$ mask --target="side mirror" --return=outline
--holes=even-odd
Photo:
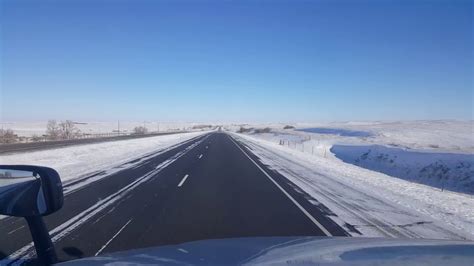
[[[63,193],[62,184],[58,173],[53,169],[46,167],[22,165],[0,165],[0,214],[10,216],[24,217],[28,224],[35,246],[36,252],[41,264],[48,265],[53,264],[57,262],[57,258],[51,238],[45,225],[42,217],[55,212],[61,208],[63,204]]]
[[[50,214],[60,209],[63,204],[63,193],[61,180],[57,172],[53,169],[45,167],[36,166],[14,165],[0,165],[0,214],[4,215],[21,217],[36,216],[42,216]]]

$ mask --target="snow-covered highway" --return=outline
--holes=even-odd
[[[73,190],[66,183],[65,188],[67,192],[62,210],[45,218],[60,259],[65,260],[116,251],[204,239],[256,236],[349,236],[345,230],[332,220],[325,206],[312,204],[305,195],[297,192],[285,177],[267,168],[250,150],[226,133],[212,132],[188,140],[177,146],[145,156],[127,167]],[[4,260],[0,263],[20,261],[34,256],[34,250],[24,219],[7,218],[0,221],[0,234],[7,237],[0,239],[0,252]]]

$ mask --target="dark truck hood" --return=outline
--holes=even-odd
[[[60,265],[109,265],[113,264],[130,265],[154,265],[158,264],[175,265],[213,264],[217,265],[240,264],[307,264],[330,265],[465,265],[474,265],[474,242],[430,240],[398,239],[351,238],[337,237],[333,238],[311,237],[258,237],[256,238],[242,238],[207,240],[188,242],[183,244],[133,250],[109,254],[61,263]]]

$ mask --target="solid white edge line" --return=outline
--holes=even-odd
[[[232,137],[228,135],[232,142],[244,153],[247,158],[251,161],[269,178],[286,196],[304,213],[321,231],[328,236],[332,236],[332,234],[317,221],[309,212],[305,209],[287,192],[262,168],[237,144],[233,139]]]
[[[116,234],[114,234],[114,236],[102,246],[102,248],[98,250],[94,256],[98,256],[114,239],[119,235],[132,220],[131,218],[126,224],[122,226]]]
[[[186,174],[178,185],[178,187],[181,187],[188,177],[190,175]]]

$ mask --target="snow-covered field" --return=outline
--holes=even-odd
[[[115,121],[111,122],[77,121],[76,127],[83,133],[90,134],[100,134],[116,132],[118,130],[123,133],[132,133],[135,127],[144,126],[151,132],[162,131],[173,131],[187,129],[197,124],[195,123],[175,123],[165,122],[143,121]],[[47,121],[38,121],[34,122],[1,122],[3,128],[13,130],[18,136],[27,137],[31,137],[34,135],[40,136],[46,133],[46,129]]]
[[[457,239],[461,238],[474,239],[474,196],[439,189],[441,188],[416,183],[344,162],[331,152],[333,145],[344,145],[345,149],[376,144],[380,147],[403,147],[403,151],[414,151],[421,154],[424,163],[436,163],[442,155],[444,161],[457,161],[461,158],[471,162],[473,147],[472,121],[417,121],[415,122],[365,123],[346,123],[318,125],[296,125],[301,128],[323,127],[334,129],[344,129],[369,132],[371,136],[345,136],[330,134],[319,134],[293,130],[283,130],[281,125],[264,125],[272,128],[272,132],[257,134],[253,133],[235,134],[247,145],[270,167],[280,172],[317,200],[314,204],[322,203],[335,213],[334,220],[349,230],[352,228],[352,235],[439,238]],[[388,161],[393,160],[397,162],[395,167],[390,167],[391,175],[401,171],[423,169],[413,158],[399,152],[390,155]],[[465,181],[461,186],[472,185],[472,168],[461,169]],[[448,181],[444,180],[442,186],[448,187],[455,186],[456,177],[452,176]],[[376,170],[382,170],[374,167],[378,162],[371,160],[371,167]],[[365,149],[360,148],[361,155],[365,153]],[[351,149],[349,154],[359,154]],[[405,168],[400,171],[396,166]],[[437,180],[433,185],[440,185]]]
[[[116,166],[158,150],[163,149],[208,132],[203,131],[201,132],[183,133],[144,138],[80,145],[37,151],[4,155],[0,155],[0,162],[3,164],[26,164],[47,166],[56,169],[60,175],[63,182],[75,179],[84,175],[103,170],[108,170],[112,169]]]
[[[474,121],[435,120],[431,121],[404,121],[382,122],[375,121],[361,122],[339,122],[317,123],[272,124],[250,124],[243,126],[247,128],[253,127],[258,128],[268,127],[272,128],[274,132],[281,134],[285,132],[294,137],[297,136],[302,139],[311,137],[317,143],[331,145],[335,143],[342,144],[354,144],[363,145],[378,144],[412,149],[431,150],[438,152],[468,153],[472,154],[474,151]],[[313,128],[345,129],[348,130],[370,132],[373,137],[348,137],[329,134],[307,134],[307,132],[288,130],[283,130],[284,125],[291,125],[298,129]],[[237,125],[227,126],[230,131],[235,131],[241,126]],[[278,135],[274,139],[278,140]]]
[[[388,145],[413,149],[418,149],[462,153],[474,153],[474,121],[435,120],[437,121],[410,121],[388,122],[357,122],[335,123],[325,124],[325,127],[340,128],[364,131],[373,133],[375,137],[362,139],[364,143],[368,143]],[[310,124],[305,126],[313,127]]]

